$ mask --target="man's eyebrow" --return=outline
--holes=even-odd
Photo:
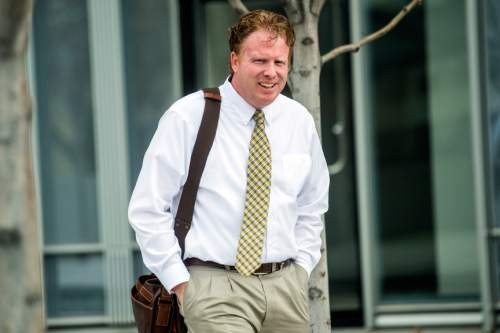
[[[254,56],[250,56],[250,59],[253,60],[266,60],[267,58],[263,56],[259,56],[255,55]]]

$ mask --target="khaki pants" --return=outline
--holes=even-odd
[[[309,331],[309,312],[307,294],[307,272],[297,264],[291,264],[279,271],[265,275],[244,277],[237,272],[202,266],[189,266],[191,277],[184,293],[184,301],[180,308],[190,333],[209,333],[213,332],[236,333],[251,333],[255,332],[266,333],[303,333]]]

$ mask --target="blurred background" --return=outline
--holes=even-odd
[[[330,211],[325,215],[331,310],[334,331],[357,331],[399,328],[408,333],[416,326],[429,330],[445,326],[452,332],[467,329],[472,333],[490,329],[496,321],[498,307],[500,214],[500,2],[496,0],[429,0],[409,14],[392,32],[353,55],[344,55],[324,65],[321,78],[322,140],[331,173]],[[162,114],[177,98],[204,87],[220,85],[228,74],[227,28],[238,18],[225,0],[39,0],[35,4],[29,52],[29,77],[35,110],[33,139],[42,234],[45,305],[49,332],[134,332],[128,290],[137,276],[146,272],[126,216],[128,201],[142,163],[142,157]],[[336,46],[354,41],[386,24],[409,1],[399,0],[327,0],[320,18],[320,45],[323,54]],[[244,1],[250,9],[264,8],[283,13],[279,2],[270,0]]]

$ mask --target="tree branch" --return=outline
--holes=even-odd
[[[418,5],[421,5],[424,0],[412,0],[409,4],[404,7],[388,24],[379,30],[367,36],[362,38],[359,42],[340,46],[332,50],[325,54],[321,57],[322,65],[329,61],[341,54],[349,52],[357,52],[362,46],[382,37],[395,27],[412,9]]]
[[[231,6],[239,15],[243,15],[249,12],[248,8],[245,6],[241,0],[228,0],[228,1]]]
[[[326,1],[327,0],[312,0],[310,5],[311,11],[315,16],[319,17],[322,9]]]

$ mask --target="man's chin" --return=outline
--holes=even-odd
[[[256,96],[259,100],[259,101],[267,103],[266,105],[271,103],[271,102],[275,100],[279,93],[280,92],[274,91],[273,92],[269,92],[264,94],[260,94]]]
[[[253,106],[257,109],[262,109],[269,105],[274,101],[272,100],[259,100],[256,104],[256,106]]]

